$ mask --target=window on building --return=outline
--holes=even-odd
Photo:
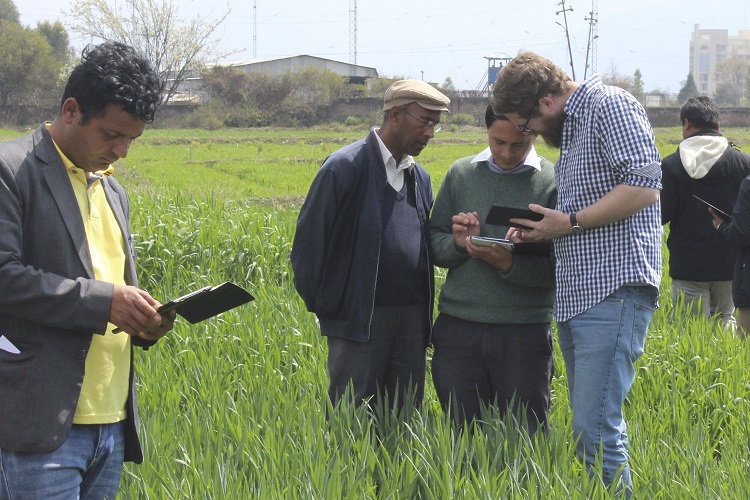
[[[710,58],[708,54],[699,54],[698,61],[698,70],[701,72],[708,72],[710,69]]]

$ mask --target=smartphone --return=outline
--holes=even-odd
[[[490,247],[495,244],[497,244],[506,249],[512,251],[514,244],[512,241],[505,239],[487,237],[475,236],[471,236],[470,241],[477,246]]]

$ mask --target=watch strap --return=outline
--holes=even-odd
[[[584,232],[584,230],[582,226],[578,223],[576,214],[575,212],[570,214],[570,230],[572,234],[580,234]]]

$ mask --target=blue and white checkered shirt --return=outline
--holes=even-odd
[[[597,74],[585,81],[570,97],[564,110],[567,116],[562,130],[560,157],[555,167],[558,192],[557,210],[567,214],[579,211],[598,201],[619,184],[661,189],[660,156],[655,146],[653,131],[644,109],[635,98],[620,88],[604,85]],[[586,230],[583,234],[560,237],[555,240],[556,270],[556,293],[555,316],[557,321],[566,321],[595,305],[620,287],[629,284],[650,284],[658,287],[661,279],[661,240],[662,234],[660,204],[656,203],[618,222]]]

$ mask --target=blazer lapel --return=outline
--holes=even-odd
[[[57,205],[62,219],[70,235],[73,244],[89,278],[94,279],[94,272],[82,217],[69,177],[58,152],[47,129],[46,125],[42,125],[34,134],[34,145],[36,154],[40,161],[46,164],[41,170],[50,188],[51,194]]]

